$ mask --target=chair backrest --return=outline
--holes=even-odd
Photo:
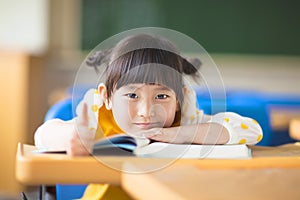
[[[62,100],[53,105],[48,111],[45,116],[44,121],[46,121],[50,119],[58,118],[64,120],[69,120],[73,118],[72,105],[72,98],[69,98]]]

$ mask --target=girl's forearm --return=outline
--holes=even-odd
[[[229,134],[228,130],[223,126],[221,124],[215,123],[202,123],[204,124],[191,125],[197,127],[195,131],[193,141],[192,139],[191,143],[200,144],[224,144],[228,142],[230,137]]]
[[[224,144],[228,142],[229,140],[229,134],[226,128],[221,125],[222,124],[214,123],[201,123],[201,124],[181,126],[178,127],[164,128],[160,130],[160,134],[155,134],[148,138],[155,140],[163,142],[174,143],[183,143],[206,144]]]

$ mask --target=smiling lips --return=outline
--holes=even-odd
[[[143,122],[139,123],[134,123],[134,125],[135,125],[142,129],[146,129],[155,128],[159,127],[160,123],[154,122],[156,123],[152,122]]]

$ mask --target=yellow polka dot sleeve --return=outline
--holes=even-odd
[[[224,112],[211,116],[211,120],[209,120],[209,122],[213,122],[221,124],[227,129],[230,135],[230,139],[227,144],[243,144],[254,145],[261,141],[263,137],[263,132],[260,126],[257,122],[256,120],[246,117],[244,117],[232,112]]]
[[[82,100],[78,105],[76,109],[76,113],[78,117],[79,116],[83,114],[82,113],[84,102],[87,106],[88,110],[88,119],[89,123],[88,126],[89,130],[93,131],[97,131],[96,130],[98,126],[98,113],[100,106],[101,108],[103,104],[103,100],[101,98],[97,89],[89,89],[85,94],[83,99]]]
[[[208,122],[213,122],[221,124],[227,129],[230,135],[230,138],[227,144],[245,144],[252,145],[256,144],[263,139],[263,133],[261,128],[259,124],[253,119],[246,117],[244,117],[232,112],[222,112],[212,116],[204,114],[203,111],[197,108],[196,100],[196,96],[194,90],[186,84],[184,88],[184,101],[182,106],[181,115],[181,125],[187,125],[203,123]]]

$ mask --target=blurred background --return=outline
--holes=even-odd
[[[0,145],[0,194],[7,195],[15,195],[25,188],[15,180],[14,168],[16,148],[18,142],[33,144],[33,135],[35,130],[43,121],[45,114],[51,105],[67,96],[69,87],[73,84],[76,73],[87,52],[104,40],[113,35],[132,28],[153,26],[172,29],[183,33],[193,38],[205,48],[212,57],[217,65],[223,78],[226,89],[230,91],[238,91],[245,94],[244,98],[256,96],[267,106],[267,120],[270,126],[265,129],[271,134],[276,136],[273,142],[264,144],[273,145],[293,141],[288,139],[278,142],[276,134],[287,134],[289,119],[300,116],[300,28],[299,24],[300,16],[300,1],[294,0],[254,0],[250,1],[230,0],[225,1],[211,0],[105,0],[0,0],[0,69],[1,93],[0,106],[1,110]],[[243,108],[246,113],[253,109],[244,103]]]

